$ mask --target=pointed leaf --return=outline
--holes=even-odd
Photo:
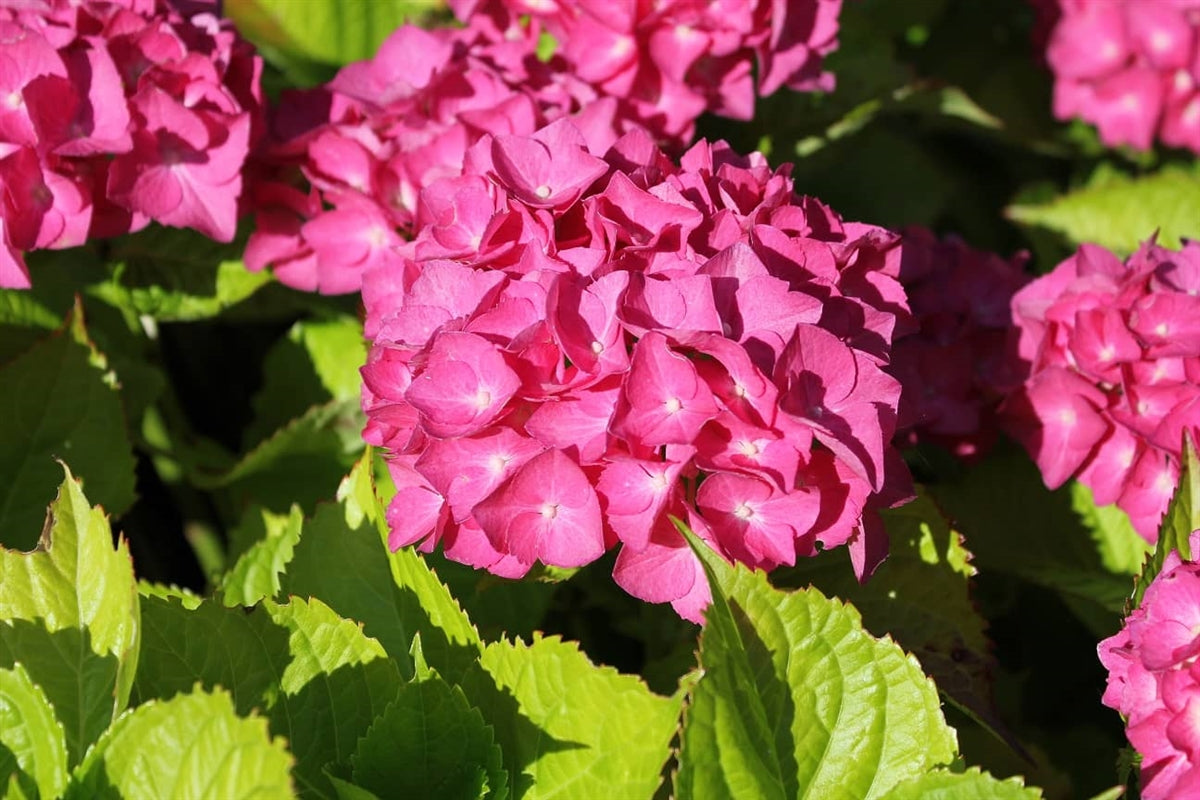
[[[279,680],[283,693],[269,710],[272,731],[286,736],[297,759],[295,773],[298,786],[305,795],[331,797],[335,793],[324,772],[327,766],[332,775],[348,777],[350,758],[360,737],[366,734],[373,721],[395,700],[403,684],[396,663],[390,660],[378,642],[364,635],[361,626],[342,618],[316,598],[306,602],[295,597],[286,605],[265,604],[274,623],[288,631],[290,658]]]
[[[50,799],[59,796],[67,784],[67,756],[64,731],[43,691],[32,682],[22,666],[18,664],[11,670],[0,670],[0,782],[15,777],[25,793]]]
[[[1178,247],[1182,238],[1196,238],[1200,229],[1200,170],[1171,165],[1144,176],[1130,177],[1108,167],[1099,168],[1087,185],[1045,203],[1009,206],[1006,214],[1018,222],[1050,229],[1062,234],[1073,243],[1092,242],[1121,253],[1129,253],[1157,231],[1159,243],[1167,247]]]
[[[151,701],[124,715],[109,729],[80,766],[66,796],[70,798],[167,797],[177,800],[236,800],[246,798],[294,796],[289,770],[293,761],[282,738],[270,738],[265,720],[259,717],[238,717],[228,694],[220,690],[210,694],[199,690],[164,701]]]
[[[506,796],[506,778],[500,749],[495,742],[492,728],[486,724],[478,709],[471,706],[459,687],[449,685],[435,674],[427,678],[406,684],[397,699],[371,727],[359,743],[352,762],[354,783],[381,796],[435,797],[450,800],[457,798],[502,798]]]
[[[60,477],[54,458],[66,459],[87,486],[90,497],[111,513],[122,513],[134,500],[134,463],[119,396],[105,367],[103,357],[89,345],[78,308],[66,330],[39,342],[0,369],[0,467],[0,542],[22,549],[31,549]]]
[[[935,686],[922,672],[919,664],[888,639],[877,640],[863,631],[858,611],[811,589],[786,594],[770,587],[762,573],[732,567],[688,532],[708,574],[713,597],[699,645],[702,676],[693,689],[685,714],[676,792],[685,799],[724,796],[854,798],[882,797],[893,785],[953,760],[957,749],[955,733],[943,719]]]
[[[852,604],[861,614],[864,627],[875,636],[891,635],[900,646],[913,653],[947,698],[997,732],[1003,729],[992,699],[992,678],[996,666],[991,643],[985,632],[987,624],[972,602],[969,579],[976,573],[962,539],[922,489],[915,501],[882,514],[890,539],[889,557],[864,585],[854,575],[845,548],[800,561],[794,568],[772,576],[773,583],[794,587],[811,584],[825,594]]]
[[[1089,530],[1095,543],[1103,568],[1115,574],[1137,575],[1153,547],[1135,531],[1128,515],[1116,505],[1096,506],[1090,488],[1077,481],[1072,481],[1069,487],[1073,507],[1085,528]]]
[[[408,652],[414,635],[420,631],[423,651],[430,665],[454,682],[478,657],[479,641],[477,632],[443,584],[433,574],[420,555],[408,549],[389,554],[386,547],[386,526],[372,487],[371,454],[366,453],[340,487],[341,505],[323,505],[312,520],[306,522],[298,546],[282,580],[282,593],[320,598],[341,615],[362,623],[366,634],[377,639],[399,664],[406,678],[413,674]]]
[[[886,800],[1037,800],[1042,797],[1042,792],[1036,788],[1025,787],[1020,778],[1011,778],[1001,781],[975,767],[965,772],[959,773],[942,770],[937,770],[899,784],[885,795]]]
[[[220,580],[221,601],[228,606],[251,606],[264,598],[275,598],[280,591],[280,576],[293,556],[294,548],[300,537],[303,517],[299,506],[293,505],[289,514],[280,515],[261,509],[252,509],[244,525],[262,530],[261,536],[240,555],[234,565]]]
[[[36,551],[24,554],[0,549],[0,668],[21,662],[34,680],[46,693],[64,727],[71,763],[75,763],[127,702],[137,663],[138,625],[138,600],[129,551],[123,540],[114,548],[111,530],[101,508],[91,509],[78,484],[67,470]]]
[[[593,665],[574,643],[535,634],[532,645],[503,641],[489,645],[461,683],[468,700],[482,710],[485,720],[493,726],[505,760],[510,791],[515,798],[651,797],[654,793],[676,729],[681,698],[666,698],[653,694],[638,678]]]
[[[1136,582],[1130,608],[1137,608],[1150,584],[1161,571],[1168,553],[1175,551],[1183,561],[1192,560],[1190,537],[1193,531],[1200,530],[1200,464],[1194,439],[1186,433],[1183,445],[1183,456],[1179,484],[1169,504],[1161,526],[1157,546],[1147,560]]]

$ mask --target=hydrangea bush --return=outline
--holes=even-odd
[[[1197,433],[1200,170],[1195,163],[1196,4],[1054,0],[911,4],[885,0],[620,0],[0,0],[0,578],[0,783],[11,796],[530,797],[1186,797],[1195,793],[1200,497]]]

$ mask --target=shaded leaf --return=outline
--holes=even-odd
[[[294,505],[288,515],[280,515],[252,507],[240,528],[249,527],[261,533],[221,578],[219,590],[222,602],[228,606],[251,606],[263,599],[276,597],[280,588],[280,576],[293,554],[294,548],[300,537],[303,520],[300,508]]]
[[[406,684],[395,701],[360,740],[352,761],[354,783],[381,796],[437,797],[446,799],[491,797],[498,800],[506,796],[506,778],[500,749],[495,743],[492,728],[485,723],[478,709],[471,707],[459,687],[450,685],[435,674]]]
[[[0,369],[0,467],[0,541],[22,550],[31,548],[59,481],[60,468],[54,461],[57,457],[67,461],[86,485],[90,497],[113,514],[124,512],[134,500],[134,462],[119,395],[109,380],[102,356],[89,345],[78,307],[66,329],[36,345]]]

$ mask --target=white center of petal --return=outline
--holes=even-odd
[[[1172,44],[1172,38],[1171,33],[1160,29],[1155,31],[1150,37],[1150,46],[1152,50],[1161,53],[1169,49]]]
[[[488,465],[491,472],[495,474],[499,474],[503,472],[508,464],[510,459],[504,455],[498,454],[494,454],[489,458]]]
[[[1181,69],[1176,71],[1173,82],[1176,90],[1181,92],[1192,88],[1193,82],[1192,78],[1188,70]]]
[[[474,401],[475,406],[479,409],[486,409],[491,403],[492,398],[489,392],[483,389],[480,389],[475,396]]]
[[[754,516],[754,509],[746,503],[742,502],[733,510],[733,514],[740,519],[747,520]]]
[[[601,354],[605,350],[604,345],[600,341],[594,340],[591,344],[590,348],[595,355]]]
[[[23,96],[19,91],[15,91],[8,94],[5,98],[5,104],[11,109],[15,109],[20,108],[23,104]]]
[[[733,392],[737,396],[743,398],[747,397],[748,393],[745,387],[741,384],[735,382]]]
[[[1168,325],[1165,321],[1156,326],[1154,330],[1157,335],[1164,338],[1168,336],[1170,330]]]
[[[1181,116],[1182,121],[1189,126],[1193,126],[1200,121],[1200,101],[1193,100],[1186,107]]]
[[[534,194],[540,199],[545,200],[550,196],[552,191],[550,186],[545,184],[541,184],[534,190]]]
[[[548,502],[541,504],[539,512],[544,519],[553,519],[557,516],[559,508],[559,504]]]
[[[377,248],[384,246],[387,241],[387,232],[385,228],[377,225],[370,228],[367,233],[367,241],[372,247]]]
[[[1155,488],[1161,494],[1169,497],[1175,492],[1175,481],[1169,469],[1165,469],[1158,474],[1155,483]]]
[[[668,484],[667,476],[665,472],[659,472],[650,476],[650,481],[652,488],[658,491],[666,489]]]
[[[1098,357],[1100,361],[1111,361],[1115,356],[1115,348],[1111,345],[1106,345],[1099,350]]]
[[[1120,55],[1120,46],[1115,40],[1108,40],[1101,48],[1101,55],[1103,59],[1109,61],[1117,59]]]
[[[673,414],[678,412],[682,409],[683,405],[681,401],[677,398],[673,397],[668,399],[664,402],[664,407],[667,413]]]
[[[752,457],[756,456],[760,453],[760,449],[756,443],[750,440],[742,440],[737,443],[737,450],[743,455],[748,457]]]
[[[1127,112],[1133,113],[1140,110],[1142,103],[1140,96],[1134,93],[1128,93],[1121,98],[1120,105],[1121,109]]]
[[[1077,414],[1073,409],[1067,408],[1059,411],[1058,413],[1058,417],[1061,424],[1068,427],[1073,427],[1077,422]]]

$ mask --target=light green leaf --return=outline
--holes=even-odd
[[[660,774],[676,730],[681,698],[666,698],[653,694],[638,678],[593,665],[575,644],[535,634],[532,645],[503,641],[489,645],[461,685],[468,700],[482,711],[485,720],[492,725],[504,756],[511,794],[517,798],[651,797],[660,783]]]
[[[0,668],[22,662],[33,680],[45,691],[64,727],[71,763],[75,763],[127,702],[137,663],[139,631],[138,597],[127,545],[122,541],[114,548],[111,531],[101,508],[92,509],[76,481],[67,470],[36,551],[27,553],[0,550]]]
[[[234,565],[220,580],[219,592],[223,603],[228,606],[251,606],[264,598],[273,598],[278,594],[280,587],[280,576],[293,554],[294,548],[300,537],[303,519],[300,507],[293,505],[289,514],[281,515],[252,507],[240,528],[251,528],[261,531],[261,536],[242,553]]]
[[[359,371],[366,359],[366,347],[361,324],[356,317],[348,316],[303,320],[297,323],[272,347],[263,364],[263,386],[253,399],[254,418],[245,435],[245,442],[254,444],[266,438],[289,421],[304,414],[310,407],[327,403],[331,400],[359,401],[361,386]]]
[[[406,683],[397,699],[373,725],[359,743],[352,761],[354,783],[381,796],[443,798],[447,800],[489,798],[500,800],[506,796],[506,778],[500,749],[495,742],[492,728],[485,723],[478,709],[471,707],[459,687],[449,685],[434,673],[425,679]]]
[[[378,795],[354,784],[346,780],[341,779],[331,775],[327,776],[334,788],[337,800],[381,800]]]
[[[1163,519],[1156,548],[1147,560],[1136,582],[1131,601],[1131,609],[1139,607],[1146,590],[1154,579],[1162,570],[1167,554],[1175,550],[1183,561],[1192,560],[1190,537],[1193,531],[1200,530],[1200,458],[1197,454],[1196,443],[1190,435],[1185,435],[1179,484],[1169,504]]]
[[[795,567],[772,575],[772,582],[796,588],[810,583],[828,596],[835,596],[853,605],[861,614],[864,627],[875,636],[891,635],[900,646],[913,653],[947,698],[992,729],[1003,729],[992,700],[992,677],[995,667],[984,619],[976,609],[970,593],[970,578],[976,573],[959,532],[954,530],[922,489],[915,500],[900,508],[882,512],[890,541],[889,557],[864,585],[855,578],[846,547],[801,561]]]
[[[1012,220],[1057,231],[1073,243],[1095,243],[1120,253],[1130,253],[1157,231],[1159,244],[1169,247],[1178,247],[1182,237],[1194,238],[1200,235],[1200,168],[1169,165],[1156,172],[1138,177],[1131,177],[1108,167],[1099,168],[1086,186],[1044,203],[1009,206],[1006,213]]]
[[[171,798],[175,800],[237,800],[253,798],[281,798],[294,796],[289,770],[293,761],[282,738],[270,738],[266,721],[259,717],[239,718],[227,693],[196,691],[164,701],[153,700],[124,715],[113,724],[81,764],[66,796],[71,799],[120,798]]]
[[[390,554],[386,547],[386,524],[371,484],[371,454],[367,452],[339,488],[340,505],[322,505],[313,519],[305,523],[299,544],[281,582],[284,594],[319,597],[342,616],[361,622],[367,635],[378,639],[390,655],[399,663],[406,678],[414,673],[408,653],[414,635],[420,632],[423,652],[429,664],[453,682],[477,659],[480,646],[477,632],[448,591],[419,555],[408,548]]]
[[[195,231],[152,225],[141,232],[113,240],[108,259],[118,266],[109,278],[88,288],[88,294],[103,300],[123,312],[133,327],[143,315],[161,321],[185,321],[209,318],[248,298],[273,279],[269,272],[249,272],[240,259],[246,242],[219,243]]]
[[[372,57],[385,37],[405,22],[442,5],[441,0],[335,0],[319,3],[299,3],[294,0],[226,0],[225,11],[235,22],[240,32],[258,45],[286,57],[307,59],[337,66]]]
[[[339,616],[317,598],[306,601],[294,597],[287,605],[264,604],[275,623],[288,631],[289,659],[279,681],[282,694],[269,710],[272,731],[286,736],[297,759],[295,774],[303,795],[329,797],[335,794],[323,771],[342,777],[348,777],[350,758],[360,737],[396,698],[403,683],[398,669],[377,641],[366,636],[360,626]]]
[[[0,782],[16,778],[24,793],[49,799],[60,796],[67,783],[67,756],[64,731],[43,691],[33,683],[20,663],[10,670],[0,670]]]
[[[709,575],[713,598],[699,646],[703,674],[693,689],[685,712],[676,793],[681,798],[723,798],[732,796],[850,798],[879,798],[898,783],[953,760],[957,750],[955,733],[944,721],[935,686],[922,672],[919,664],[888,639],[875,639],[863,630],[858,611],[811,589],[786,594],[769,586],[763,573],[730,566],[694,537],[690,538]]]
[[[1116,505],[1096,506],[1090,488],[1077,481],[1072,481],[1069,486],[1073,507],[1085,527],[1090,531],[1103,566],[1107,571],[1117,574],[1137,575],[1153,547],[1135,531],[1127,514]]]
[[[0,369],[0,490],[0,542],[19,549],[31,549],[60,478],[56,457],[67,461],[86,484],[90,497],[112,513],[122,513],[134,500],[134,463],[120,398],[105,367],[102,355],[89,345],[77,307],[66,330],[37,343],[29,350]]]
[[[1037,800],[1043,796],[1040,790],[1025,786],[1019,778],[1011,778],[1001,781],[975,767],[965,772],[959,773],[942,770],[937,770],[899,784],[883,796],[888,800]]]

